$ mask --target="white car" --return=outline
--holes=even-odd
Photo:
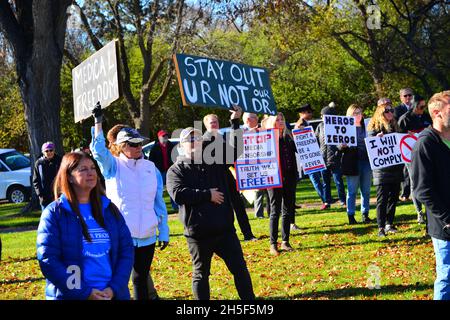
[[[0,149],[0,200],[6,199],[10,202],[15,203],[22,203],[28,200],[31,193],[31,166],[30,159],[25,156],[14,149]]]

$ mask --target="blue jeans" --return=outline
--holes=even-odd
[[[321,181],[321,173],[319,172],[315,172],[313,173],[308,175],[310,180],[314,187],[322,202],[326,204],[326,200],[322,182]]]
[[[369,161],[362,160],[358,160],[358,169],[359,175],[355,176],[347,176],[347,215],[354,215],[356,210],[356,197],[359,189],[360,189],[361,199],[361,212],[363,216],[368,215],[370,207],[370,191],[372,179],[372,173]]]
[[[434,283],[434,300],[450,300],[450,241],[442,240],[432,237],[432,240],[435,254],[436,264],[436,279]]]
[[[322,176],[323,182],[323,190],[325,195],[326,203],[331,204],[332,200],[331,191],[331,174],[335,182],[338,193],[338,196],[341,203],[346,203],[346,197],[344,184],[342,178],[342,172],[340,168],[334,169],[328,169],[320,172]]]

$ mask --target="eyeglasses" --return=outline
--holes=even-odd
[[[49,150],[45,150],[44,153],[48,153],[53,152],[55,151],[52,149],[47,149]]]
[[[191,137],[184,138],[182,142],[189,142],[191,143],[201,141],[203,140],[202,136],[189,136]]]
[[[360,115],[363,113],[360,111],[357,111],[353,112],[354,117],[355,116]]]
[[[135,148],[140,147],[142,146],[142,142],[136,143],[131,142],[127,142],[127,145],[130,147]]]
[[[90,171],[95,172],[97,172],[97,170],[95,166],[91,166],[93,167],[88,168],[90,167],[85,167],[77,168],[72,171],[77,172],[81,174],[86,174]]]
[[[407,94],[403,95],[403,97],[410,97],[413,95],[411,94]]]
[[[394,111],[394,109],[390,108],[389,109],[385,109],[384,112],[385,113],[393,113]]]

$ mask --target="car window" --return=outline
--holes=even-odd
[[[0,172],[7,172],[8,170],[0,161]]]
[[[30,167],[30,160],[26,157],[20,153],[16,151],[11,151],[1,154],[0,153],[0,158],[12,171],[17,170],[25,168]]]

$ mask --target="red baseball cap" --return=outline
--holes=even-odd
[[[158,138],[162,136],[168,135],[168,133],[164,130],[159,130],[157,134]]]

